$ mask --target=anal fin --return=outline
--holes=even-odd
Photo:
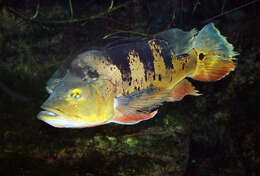
[[[202,95],[198,93],[198,89],[197,91],[194,86],[186,79],[184,79],[175,86],[167,99],[167,101],[171,101],[171,102],[175,101],[179,101],[183,99],[182,98],[186,95],[196,95],[194,96]]]
[[[120,124],[128,124],[126,125],[136,124],[144,120],[147,120],[152,118],[157,114],[158,110],[157,110],[153,111],[154,112],[148,114],[136,112],[135,113],[125,114],[119,115],[112,119],[110,122],[112,122]]]

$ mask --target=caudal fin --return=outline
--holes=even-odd
[[[220,79],[224,77],[228,74],[235,69],[234,57],[240,54],[232,50],[234,49],[233,45],[228,42],[225,37],[220,34],[219,30],[215,27],[213,23],[210,23],[203,28],[197,35],[194,40],[194,50],[196,54],[197,60],[197,66],[195,72],[190,76],[194,79],[202,81],[215,81]]]

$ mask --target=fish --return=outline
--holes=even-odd
[[[132,125],[153,118],[157,113],[160,106],[165,102],[173,102],[182,100],[187,95],[191,95],[196,96],[201,95],[192,84],[189,79],[200,81],[217,81],[228,75],[230,72],[235,70],[236,64],[236,56],[240,54],[235,51],[233,46],[220,32],[212,22],[203,27],[200,31],[193,29],[189,31],[184,31],[177,28],[170,29],[148,37],[112,37],[110,41],[102,48],[86,50],[76,55],[70,59],[56,71],[47,83],[46,90],[50,95],[41,107],[44,110],[38,113],[37,118],[52,126],[59,128],[80,128],[93,127],[110,123],[115,123],[125,125]]]

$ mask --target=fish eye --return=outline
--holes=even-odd
[[[202,53],[199,54],[199,59],[202,60],[204,59],[205,55]]]
[[[70,92],[70,96],[75,100],[77,100],[81,98],[82,96],[82,90],[78,89],[74,89]]]

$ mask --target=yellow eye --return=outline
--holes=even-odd
[[[80,99],[82,96],[82,90],[78,89],[73,89],[70,94],[71,97],[76,100]]]

